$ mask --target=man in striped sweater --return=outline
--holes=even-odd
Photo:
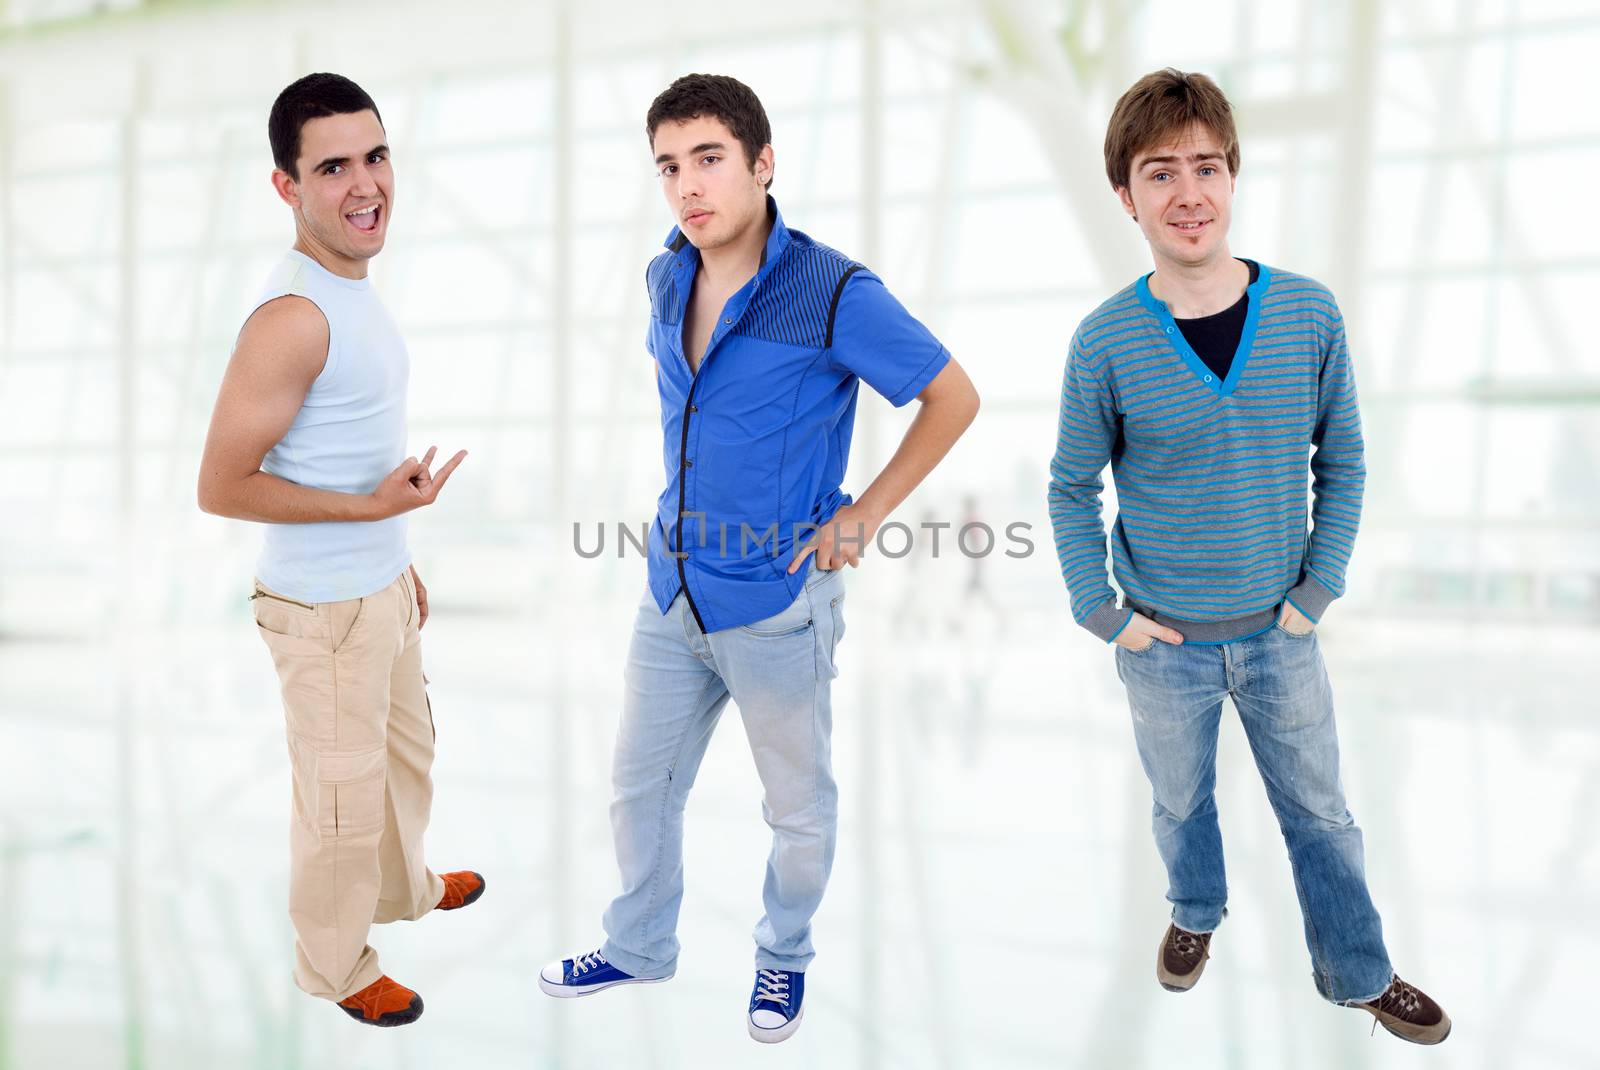
[[[1394,975],[1365,879],[1362,838],[1347,809],[1340,781],[1332,697],[1314,628],[1343,587],[1360,514],[1365,469],[1354,379],[1340,312],[1329,290],[1310,278],[1231,256],[1226,238],[1240,153],[1229,103],[1210,78],[1166,69],[1141,78],[1117,103],[1105,139],[1109,182],[1151,246],[1155,267],[1081,321],[1067,361],[1048,498],[1056,546],[1076,621],[1116,649],[1117,672],[1127,688],[1139,757],[1154,790],[1154,836],[1168,872],[1172,919],[1158,950],[1157,979],[1170,991],[1186,991],[1199,979],[1227,902],[1222,845],[1213,793],[1218,729],[1224,697],[1233,699],[1287,844],[1318,990],[1328,1000],[1369,1011],[1393,1034],[1418,1043],[1435,1044],[1447,1037],[1451,1021],[1432,999]],[[1110,561],[1123,595],[1120,607],[1107,578],[1101,472],[1110,463],[1120,506],[1110,537]],[[1312,499],[1307,531],[1307,459]]]

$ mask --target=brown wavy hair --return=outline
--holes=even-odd
[[[1223,144],[1224,157],[1230,173],[1237,176],[1240,164],[1239,144],[1230,103],[1215,82],[1204,74],[1186,73],[1170,67],[1145,75],[1123,94],[1115,106],[1107,128],[1104,149],[1107,176],[1114,189],[1129,187],[1133,163],[1140,152],[1175,139],[1196,122],[1207,126]]]

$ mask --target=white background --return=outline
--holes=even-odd
[[[1600,15],[1590,3],[946,2],[634,5],[181,4],[0,2],[0,630],[0,1066],[38,1068],[770,1066],[963,1067],[1597,1066],[1585,998],[1600,947],[1600,734],[1595,724],[1600,590],[1600,357],[1587,324],[1600,282],[1593,223],[1600,117],[1589,100]],[[984,395],[980,421],[897,519],[1033,524],[1032,557],[870,559],[852,576],[834,705],[842,830],[833,886],[818,918],[805,1027],[780,1049],[756,1050],[742,1028],[767,831],[736,711],[730,708],[689,805],[682,967],[672,984],[558,1004],[532,984],[544,961],[593,946],[616,879],[607,814],[610,746],[642,560],[572,553],[572,525],[645,521],[662,483],[658,416],[646,352],[643,267],[669,228],[642,129],[650,98],[691,69],[733,74],[757,89],[773,118],[778,196],[788,223],[866,262],[956,352]],[[1071,623],[1043,502],[1065,346],[1079,318],[1149,264],[1104,180],[1100,144],[1111,103],[1139,74],[1166,64],[1212,73],[1235,101],[1243,145],[1232,249],[1322,279],[1342,301],[1361,391],[1371,477],[1350,589],[1321,626],[1339,707],[1347,786],[1394,963],[1455,1017],[1455,1035],[1425,1054],[1316,997],[1284,851],[1235,720],[1225,717],[1218,791],[1230,870],[1231,912],[1201,986],[1175,998],[1151,977],[1166,908],[1143,782],[1109,651]],[[374,932],[388,972],[425,995],[427,1016],[406,1030],[365,1030],[293,989],[285,900],[288,779],[275,679],[245,604],[259,531],[199,513],[192,490],[207,418],[235,331],[292,227],[270,187],[265,115],[279,88],[311,69],[349,74],[379,101],[395,151],[396,215],[373,275],[412,348],[412,447],[472,451],[438,505],[412,519],[412,546],[435,605],[424,648],[439,731],[432,864],[483,870],[490,890],[473,909]],[[858,492],[891,452],[910,414],[864,394],[847,490]]]

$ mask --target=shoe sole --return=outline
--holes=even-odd
[[[1432,1046],[1441,1043],[1448,1038],[1453,1027],[1453,1022],[1446,1021],[1444,1032],[1435,1039],[1425,1039],[1409,1035],[1394,1028],[1370,1008],[1360,1004],[1362,1009],[1372,1013],[1380,1025],[1390,1034],[1404,1041],[1423,1046]]]
[[[540,974],[538,978],[538,985],[545,994],[557,998],[576,998],[594,994],[620,985],[661,983],[672,979],[673,975],[657,978],[634,978],[622,979],[581,987],[550,982]]]
[[[1432,1046],[1443,1042],[1450,1035],[1451,1027],[1447,1027],[1445,1031],[1436,1039],[1425,1039],[1409,1036],[1388,1026],[1383,1025],[1387,1032],[1398,1038],[1411,1043],[1423,1046]]]
[[[798,1028],[804,1016],[804,1007],[794,1018],[783,1026],[773,1029],[768,1029],[757,1026],[747,1015],[747,1028],[751,1038],[759,1042],[770,1044],[782,1042],[794,1033]]]
[[[343,1011],[353,1019],[361,1024],[383,1028],[402,1026],[416,1021],[423,1014],[424,1006],[420,995],[414,995],[406,1010],[387,1012],[376,1019],[366,1018],[361,1011],[336,1004]]]

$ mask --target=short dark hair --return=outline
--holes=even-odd
[[[1109,122],[1104,145],[1106,172],[1113,188],[1126,188],[1130,185],[1132,165],[1138,153],[1180,136],[1189,126],[1197,122],[1209,128],[1222,143],[1226,164],[1231,175],[1238,175],[1240,163],[1239,143],[1230,103],[1215,82],[1204,74],[1186,73],[1170,67],[1143,76],[1117,101]]]
[[[371,110],[382,124],[381,115],[371,97],[353,81],[338,74],[314,73],[300,78],[282,90],[273,104],[268,121],[268,134],[275,165],[298,181],[297,163],[300,151],[303,125],[312,119]]]
[[[756,94],[745,84],[729,76],[700,74],[688,74],[677,79],[653,101],[647,114],[647,135],[652,145],[656,131],[665,121],[684,122],[703,116],[716,118],[726,125],[744,149],[747,165],[753,172],[757,156],[771,141],[771,126],[764,108]]]

